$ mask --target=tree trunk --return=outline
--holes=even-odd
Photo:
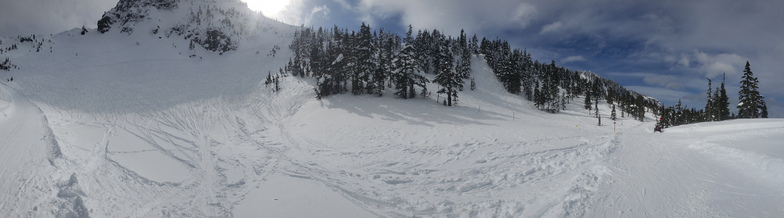
[[[447,92],[448,106],[452,106],[452,89],[450,88],[448,88]]]

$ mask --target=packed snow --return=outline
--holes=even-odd
[[[457,107],[444,107],[435,93],[427,99],[396,99],[388,89],[383,97],[344,94],[316,100],[312,80],[283,76],[279,93],[263,83],[269,71],[274,75],[292,56],[287,47],[295,28],[262,18],[258,25],[264,28],[241,41],[238,50],[221,54],[197,48],[197,56],[190,58],[185,41],[155,37],[141,30],[133,34],[91,31],[82,36],[77,29],[45,38],[53,50],[36,53],[31,44],[20,44],[20,49],[4,54],[22,69],[0,72],[0,213],[13,217],[350,217],[733,217],[741,216],[772,217],[784,215],[784,119],[757,119],[693,124],[665,129],[663,133],[654,133],[655,118],[649,113],[644,123],[629,118],[609,119],[609,105],[600,103],[603,126],[581,106],[582,97],[575,98],[560,114],[541,112],[520,96],[506,93],[479,55],[473,57],[472,66],[478,89],[460,91]],[[283,48],[274,56],[266,54],[277,46]]]

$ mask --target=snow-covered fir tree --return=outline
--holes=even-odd
[[[744,73],[740,82],[739,101],[737,108],[738,108],[738,116],[741,118],[759,118],[761,114],[761,107],[764,103],[764,99],[760,94],[758,90],[759,83],[758,78],[754,77],[753,73],[750,69],[750,65],[748,61],[747,61],[745,66]]]
[[[457,91],[463,87],[463,80],[457,74],[453,69],[453,56],[449,53],[448,43],[443,39],[441,44],[437,50],[441,52],[438,53],[439,67],[439,71],[434,80],[434,82],[439,84],[442,88],[437,92],[440,94],[446,94],[447,99],[446,104],[448,106],[453,106],[453,101],[456,101],[458,96]]]
[[[396,90],[395,94],[403,99],[412,98],[417,94],[414,91],[414,86],[418,86],[424,88],[426,83],[429,82],[425,77],[416,73],[416,65],[414,57],[414,49],[412,45],[406,45],[403,50],[398,53],[394,60],[394,64],[395,68],[392,72],[391,78]]]

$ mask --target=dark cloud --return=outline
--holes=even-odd
[[[83,26],[90,27],[95,27],[98,20],[104,12],[112,8],[117,2],[117,0],[26,0],[22,1],[18,0],[0,0],[0,35],[5,36],[10,36],[36,34],[53,34]]]

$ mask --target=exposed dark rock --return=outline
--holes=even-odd
[[[150,9],[163,10],[171,10],[177,7],[177,0],[120,0],[114,8],[104,13],[102,17],[98,22],[98,28],[99,32],[104,33],[110,31],[115,23],[123,26],[128,23],[138,22],[147,16]],[[126,27],[127,28],[123,28],[123,32],[133,32],[132,27]]]

